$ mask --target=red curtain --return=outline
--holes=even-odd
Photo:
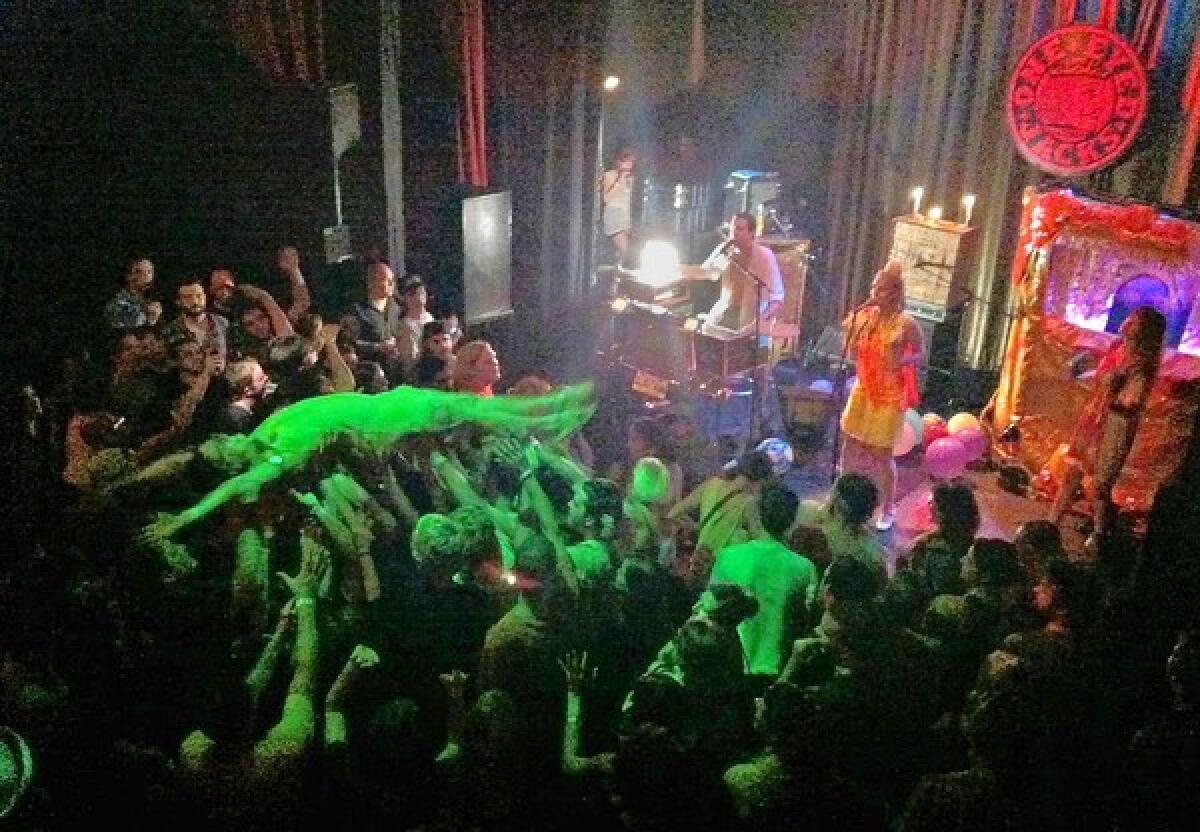
[[[1133,46],[1141,57],[1144,65],[1148,71],[1156,69],[1162,45],[1165,25],[1169,12],[1167,0],[1143,0],[1139,9],[1133,33]]]
[[[326,79],[324,44],[324,17],[323,0],[226,0],[220,4],[227,28],[240,49],[251,58],[264,74],[277,81],[322,84]]]
[[[459,0],[458,38],[461,91],[458,123],[459,167],[460,180],[474,187],[483,188],[489,185],[487,156],[484,21],[483,0]]]

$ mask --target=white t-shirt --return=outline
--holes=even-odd
[[[708,314],[705,327],[717,326],[735,331],[748,330],[753,327],[755,315],[756,284],[733,261],[732,254],[724,252],[725,244],[718,246],[704,263],[704,268],[721,270],[721,291],[717,301]],[[783,281],[774,252],[755,241],[744,269],[764,283],[762,310],[770,303],[783,301],[785,294]]]

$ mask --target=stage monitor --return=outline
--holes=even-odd
[[[467,197],[462,200],[463,279],[463,303],[466,325],[473,325],[507,315],[512,314],[511,287],[512,212],[510,191]]]

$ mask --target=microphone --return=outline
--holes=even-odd
[[[719,249],[721,254],[726,254],[730,253],[731,249],[736,248],[736,243],[732,238],[724,242]]]
[[[860,312],[872,307],[876,307],[879,305],[877,301],[869,299],[853,309],[854,313]]]

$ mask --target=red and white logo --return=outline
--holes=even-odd
[[[1056,29],[1033,45],[1019,61],[1010,84],[1007,108],[1008,126],[1021,153],[1031,164],[1056,175],[1071,176],[1098,170],[1116,161],[1131,146],[1143,122],[1148,104],[1148,85],[1145,71],[1136,53],[1123,39],[1108,29],[1087,25],[1075,25]]]

